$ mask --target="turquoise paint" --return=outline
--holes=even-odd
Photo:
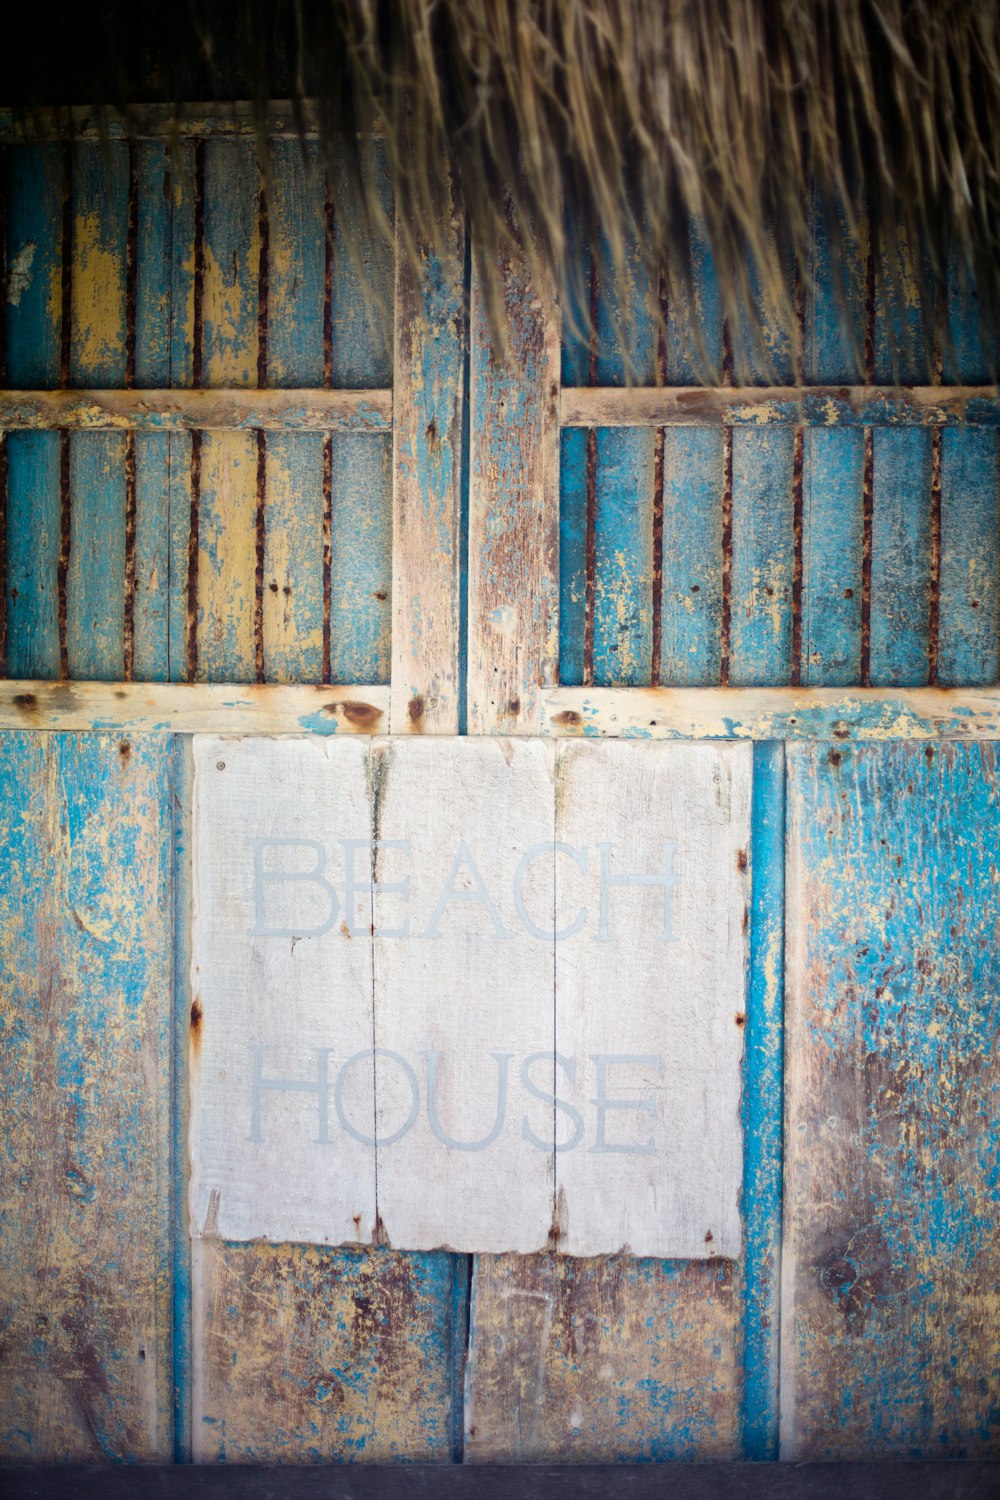
[[[196,174],[194,144],[189,141],[171,141],[168,146],[170,247],[169,366],[169,386],[182,387],[193,385],[193,308]]]
[[[720,429],[674,428],[664,432],[664,505],[660,683],[672,686],[709,686],[719,683],[721,650],[721,602],[723,435]]]
[[[996,1457],[1000,1450],[1000,1414],[995,1407],[1000,1365],[992,1301],[997,1283],[996,1192],[1000,1174],[998,1045],[1000,1041],[997,862],[1000,816],[995,745],[895,745],[864,747],[801,746],[789,750],[789,806],[799,830],[800,907],[795,914],[806,943],[808,987],[798,999],[788,1040],[810,1080],[809,1097],[790,1098],[790,1130],[809,1128],[809,1157],[799,1159],[797,1186],[806,1204],[828,1202],[830,1185],[843,1190],[830,1210],[799,1218],[798,1268],[800,1316],[787,1345],[797,1389],[808,1394],[810,1381],[833,1359],[833,1381],[846,1398],[844,1416],[835,1424],[815,1405],[810,1414],[808,1457],[874,1456],[959,1458]]]
[[[782,1156],[785,821],[784,745],[773,742],[755,743],[751,840],[752,894],[750,916],[750,962],[743,1071],[742,1124],[744,1135],[744,1166],[742,1204],[744,1228],[744,1348],[743,1457],[751,1461],[772,1461],[778,1458],[778,1427],[781,1233],[782,1225]]]
[[[844,686],[859,683],[861,674],[861,637],[864,439],[860,429],[840,430],[807,429],[803,435],[803,562],[801,683],[810,686]]]
[[[177,735],[170,740],[171,820],[171,926],[172,930],[171,975],[171,1184],[169,1210],[172,1257],[172,1334],[173,1458],[176,1463],[191,1462],[192,1273],[190,1236],[187,1211],[190,1017],[191,1005],[190,972],[191,850],[190,810],[192,805],[193,775],[191,740]]]
[[[136,357],[135,384],[141,388],[167,388],[171,382],[171,300],[173,207],[171,192],[169,147],[163,142],[143,141],[135,145],[137,205],[136,282]]]
[[[733,537],[730,683],[734,686],[783,685],[791,681],[792,649],[793,511],[793,432],[787,429],[739,430],[733,431]]]
[[[67,634],[69,673],[73,679],[117,681],[123,677],[124,647],[125,533],[126,490],[124,466],[125,438],[118,433],[73,433],[70,442],[71,543],[67,590]]]
[[[325,263],[324,179],[322,155],[318,141],[302,142],[292,139],[275,139],[270,143],[271,163],[269,214],[268,337],[268,385],[283,387],[319,387],[324,383],[323,318]]]
[[[385,150],[381,142],[373,142],[366,167],[378,188],[385,222],[382,228],[372,224],[364,253],[356,259],[346,252],[343,236],[337,234],[337,224],[343,212],[345,181],[341,164],[331,184],[334,207],[334,268],[332,292],[332,327],[333,385],[341,389],[376,389],[392,386],[392,372],[394,255],[391,237],[385,231],[392,221],[393,209]]]
[[[204,382],[206,386],[257,386],[258,260],[256,245],[260,185],[254,141],[216,137],[205,140],[205,183],[204,216],[206,279],[204,310]],[[207,294],[210,282],[217,290],[216,295]]]
[[[8,175],[7,265],[9,278],[6,309],[8,383],[14,389],[56,388],[60,379],[62,195],[63,191],[63,146],[12,146],[7,149]]]
[[[585,607],[586,601],[587,432],[583,429],[562,429],[560,446],[560,532],[559,679],[563,685],[582,685],[584,678]]]
[[[335,716],[321,712],[301,716],[298,721],[300,728],[305,732],[316,734],[320,736],[329,737],[338,733],[339,723]]]
[[[924,429],[874,431],[874,493],[871,622],[871,682],[873,686],[917,686],[927,683],[930,559],[931,433]]]
[[[7,578],[8,672],[12,678],[58,679],[60,673],[57,597],[57,577],[60,546],[60,437],[54,432],[18,432],[8,434]]]
[[[811,208],[813,218],[811,275],[805,288],[805,330],[804,371],[806,381],[813,384],[854,384],[864,380],[865,304],[866,281],[864,260],[859,246],[850,246],[847,227],[819,203],[814,193]]]
[[[692,285],[690,294],[684,294],[678,287],[669,302],[667,311],[666,380],[668,385],[720,384],[722,375],[723,312],[714,262],[700,226],[696,224],[691,227],[691,261]]]
[[[606,429],[597,434],[597,507],[595,537],[594,683],[607,686],[646,686],[651,680],[652,627],[652,516],[654,480],[653,431]]]
[[[995,684],[1000,676],[998,653],[998,623],[1000,619],[1000,579],[998,575],[998,539],[1000,535],[1000,434],[984,430],[958,430],[942,433],[942,537],[938,677],[941,685]]]
[[[331,605],[331,676],[333,682],[378,684],[389,682],[390,656],[392,521],[392,445],[390,437],[337,434],[333,438]]]

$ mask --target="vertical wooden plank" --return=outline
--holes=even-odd
[[[793,487],[794,434],[785,428],[760,431],[737,428],[732,433],[733,477],[732,644],[730,683],[734,686],[783,685],[792,681],[792,585],[794,564]]]
[[[268,434],[267,445],[266,527],[264,557],[263,636],[265,674],[268,681],[322,681],[323,667],[324,574],[323,563],[323,437],[317,434]],[[324,373],[324,301],[325,267],[324,176],[318,143],[302,144],[292,139],[271,142],[271,198],[269,209],[267,334],[269,385],[320,387]]]
[[[197,679],[248,682],[256,680],[254,621],[256,594],[257,439],[254,433],[208,431],[201,436],[197,631],[198,639]],[[212,138],[205,142],[204,261],[204,383],[209,386],[244,386],[257,384],[258,353],[259,185],[255,143],[240,139]]]
[[[651,681],[652,653],[654,455],[656,436],[651,429],[605,429],[596,433],[595,473],[593,651],[592,678],[595,685],[646,685]],[[651,295],[644,269],[633,254],[622,276],[602,275],[597,304],[595,378],[597,385],[622,386],[629,376],[643,385],[656,383],[657,332],[649,304]]]
[[[466,1460],[479,1463],[554,1462],[647,1462],[737,1459],[740,1455],[739,1411],[742,1379],[740,1351],[741,1263],[648,1260],[616,1256],[591,1259],[544,1255],[528,1257],[478,1257],[474,1276],[466,1412]]]
[[[120,680],[123,675],[125,588],[125,437],[117,433],[73,433],[70,442],[71,541],[67,586],[67,650],[70,677],[92,680]],[[78,142],[73,149],[73,207],[70,384],[79,387],[111,388],[124,385],[126,364],[126,246],[129,188],[128,146],[121,142]]]
[[[871,685],[876,686],[918,686],[928,681],[928,635],[930,588],[931,435],[927,430],[882,428],[874,432],[874,494],[871,608]]]
[[[1000,582],[997,551],[1000,532],[1000,443],[997,432],[983,429],[955,429],[942,432],[942,531],[940,629],[937,679],[942,686],[996,683],[1000,674],[997,637],[1000,632]]]
[[[389,436],[341,434],[334,440],[332,460],[331,595],[331,680],[336,683],[389,682],[391,661],[392,519],[392,441]]]
[[[421,245],[419,270],[404,252],[399,226],[396,264],[393,447],[392,657],[390,723],[393,732],[457,733],[460,719],[461,592],[466,323],[464,219],[448,184],[442,191],[442,223],[447,225],[448,245],[440,256]]]
[[[860,429],[826,430],[811,428],[804,431],[802,643],[802,683],[811,686],[834,686],[858,684],[861,673],[861,619],[862,585],[864,436]]]
[[[588,456],[591,440],[587,429],[565,428],[560,433],[559,474],[559,682],[564,685],[582,685],[585,680],[585,643],[587,631]],[[591,245],[581,226],[571,214],[567,230],[579,261],[579,289],[583,305],[569,309],[561,331],[561,381],[564,386],[585,386],[591,380],[591,350],[587,333],[591,279]]]
[[[143,433],[134,435],[136,474],[135,566],[133,607],[134,679],[141,681],[169,681],[169,619],[171,595],[181,584],[170,555],[170,475],[172,435]],[[165,143],[146,141],[135,145],[136,185],[136,228],[135,383],[137,387],[164,388],[171,384],[171,289],[172,203],[169,150]]]
[[[664,500],[662,594],[662,639],[658,678],[662,685],[695,686],[718,684],[721,670],[723,433],[719,430],[678,428],[664,432]],[[695,228],[692,235],[693,285],[691,297],[676,295],[667,310],[666,377],[669,384],[699,384],[702,378],[721,379],[722,313],[715,270],[709,250]]]
[[[752,1462],[769,1462],[778,1459],[780,1363],[780,1273],[782,1222],[785,807],[784,745],[765,742],[754,744],[751,842],[752,892],[750,914],[750,976],[746,1019],[743,1093],[744,1164],[743,1195],[745,1278],[744,1346],[743,1457]]]
[[[0,1278],[5,1309],[0,1396],[0,1447],[7,1460],[98,1462],[170,1458],[172,1393],[169,1197],[170,968],[169,755],[162,737],[54,736],[8,733],[0,737],[4,795],[0,801],[1,1071],[9,1111],[0,1160],[0,1191],[10,1211],[0,1230]]]
[[[1000,1370],[996,1288],[1000,1267],[995,1229],[1000,1152],[997,1128],[998,1062],[996,854],[1000,814],[994,745],[789,747],[788,940],[786,967],[786,1236],[783,1260],[782,1377],[782,1458],[845,1459],[862,1456],[995,1457],[1000,1450],[997,1404]]]
[[[554,683],[558,672],[558,579],[559,338],[556,309],[549,291],[529,285],[525,253],[520,250],[502,254],[497,268],[510,329],[507,350],[498,349],[492,341],[483,293],[473,273],[471,323],[468,732],[532,732],[538,724],[538,688]]]
[[[7,290],[7,377],[11,388],[55,387],[60,379],[62,198],[63,188],[62,149],[57,146],[16,146],[8,149]],[[60,541],[59,439],[50,433],[18,433],[7,438],[7,670],[11,677],[57,678],[60,670],[57,579]]]
[[[169,143],[170,245],[170,331],[169,384],[177,388],[194,384],[197,179],[194,143],[181,140]],[[169,523],[168,676],[171,681],[184,680],[188,674],[188,552],[191,528],[192,480],[192,434],[169,435]],[[198,378],[204,380],[203,367]]]

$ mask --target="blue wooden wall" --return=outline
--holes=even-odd
[[[186,952],[189,765],[184,741],[155,733],[0,736],[0,1068],[7,1125],[0,1162],[0,1451],[6,1458],[271,1460],[642,1459],[1000,1455],[998,947],[998,788],[992,745],[756,746],[750,996],[746,1020],[744,1254],[739,1263],[454,1256],[201,1243],[192,1262],[184,1221],[185,1075],[191,1011]],[[995,428],[566,428],[560,437],[559,680],[607,687],[995,685],[998,676],[1000,449]],[[14,432],[0,436],[5,536],[1,666],[13,679],[387,683],[392,650],[392,445],[386,434]],[[392,255],[376,242],[361,265],[338,240],[338,182],[327,182],[315,148],[275,141],[269,195],[246,140],[9,145],[4,158],[7,286],[3,384],[9,388],[251,386],[377,388],[392,385]],[[732,368],[709,255],[700,253],[694,303],[622,320],[652,292],[583,270],[599,318],[593,344],[565,331],[563,385],[699,384],[693,328],[718,379],[847,382],[855,347],[869,350],[869,381],[893,379],[890,331],[862,267],[848,268],[855,301],[846,318],[833,307],[822,224],[816,224],[817,287],[802,309],[802,347],[779,325],[769,331],[777,369]],[[966,296],[955,289],[941,379],[976,384],[990,375]],[[915,384],[938,378],[912,361],[899,374]]]

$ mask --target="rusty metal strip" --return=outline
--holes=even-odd
[[[332,647],[331,624],[332,600],[332,478],[333,456],[332,437],[328,435],[324,440],[323,451],[323,601],[322,682],[329,685],[331,679],[331,651]]]

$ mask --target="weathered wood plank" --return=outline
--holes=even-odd
[[[640,1260],[618,1256],[592,1259],[545,1255],[529,1257],[479,1257],[475,1266],[467,1389],[465,1458],[473,1463],[646,1462],[740,1457],[739,1411],[742,1379],[740,1352],[741,1276],[739,1263]]]
[[[592,689],[561,687],[543,692],[541,733],[579,735],[606,735],[646,738],[688,738],[817,739],[837,741],[856,739],[991,739],[1000,737],[1000,694],[991,689],[828,689],[824,688],[696,689]]]
[[[932,442],[929,432],[878,431],[874,435],[874,472],[871,609],[871,683],[876,686],[917,686],[927,683],[930,657],[931,517]]]
[[[559,437],[559,338],[557,313],[548,290],[530,286],[524,251],[506,253],[498,268],[510,325],[510,343],[506,351],[494,347],[482,291],[474,274],[471,309],[468,720],[470,733],[531,732],[537,719],[539,690],[555,681],[558,673]]]
[[[938,681],[946,685],[996,683],[1000,674],[1000,571],[998,567],[998,538],[1000,534],[1000,445],[997,434],[983,431],[957,431],[941,434],[941,563],[938,656]]]
[[[446,1464],[456,1457],[454,1426],[461,1377],[455,1354],[464,1346],[466,1258],[402,1253],[385,1249],[363,1251],[333,1250],[321,1246],[231,1245],[205,1240],[196,1248],[195,1340],[201,1351],[195,1387],[195,1461],[206,1463],[313,1463],[333,1460]]]
[[[391,663],[392,575],[392,444],[389,437],[345,435],[332,441],[332,484],[330,646],[331,681],[343,683],[365,680],[389,684]]]
[[[563,427],[662,426],[904,426],[1000,426],[1000,396],[995,385],[967,386],[912,385],[908,387],[835,385],[809,386],[757,386],[633,388],[593,387],[563,388],[560,398],[560,419]]]
[[[388,390],[232,390],[9,390],[0,393],[0,429],[12,432],[67,428],[77,431],[194,432],[241,432],[256,429],[266,432],[389,432],[393,423],[393,393]]]
[[[443,186],[442,225],[447,225],[448,243],[439,256],[421,246],[419,273],[399,242],[396,259],[394,354],[395,403],[393,448],[391,725],[393,732],[457,733],[460,727],[462,518],[463,500],[464,359],[467,334],[464,291],[465,249],[464,220],[449,185]]]
[[[6,1458],[101,1462],[170,1457],[173,1383],[170,1302],[170,759],[163,737],[3,735],[0,740],[4,795],[0,800],[1,1060],[6,1121],[0,1164],[0,1192],[6,1205],[0,1250],[3,1314],[0,1445]]]
[[[793,435],[791,431],[752,432],[740,429],[732,434],[733,467],[732,482],[733,525],[732,530],[732,631],[729,681],[735,686],[784,685],[792,681],[794,535],[793,516]]]
[[[100,110],[88,105],[39,109],[16,119],[13,110],[0,110],[0,142],[29,143],[38,140],[45,141],[68,134],[75,140],[94,141],[116,140],[128,136],[141,140],[174,140],[177,136],[195,138],[240,136],[254,138],[259,134],[257,106],[248,100],[133,104],[127,117],[111,107]],[[266,105],[266,136],[298,140],[300,132],[308,138],[319,135],[319,120],[315,102],[305,98],[295,104],[287,100],[269,100]]]
[[[681,739],[882,740],[894,739],[985,740],[1000,738],[1000,690],[976,687],[959,689],[870,690],[804,689],[549,689],[541,696],[539,734]],[[180,733],[385,733],[388,720],[389,689],[383,685],[322,686],[318,685],[144,684],[63,683],[46,680],[0,681],[0,727],[47,729],[162,729]]]
[[[321,682],[323,678],[324,578],[323,545],[323,442],[320,435],[277,432],[268,436],[262,621],[264,668],[267,681]],[[267,381],[278,387],[320,386],[324,376],[324,304],[325,270],[324,173],[318,148],[280,140],[271,144],[267,300]]]
[[[555,840],[564,851],[591,848],[585,871],[570,857],[556,867],[556,930],[571,931],[581,912],[600,913],[597,942],[555,942],[555,1045],[567,1079],[557,1078],[558,1095],[565,1096],[574,1074],[597,1063],[595,1135],[585,1150],[580,1149],[581,1115],[559,1122],[555,1175],[558,1248],[568,1255],[605,1254],[610,1247],[640,1256],[670,1251],[678,1257],[739,1256],[741,1237],[738,1185],[741,1177],[742,1136],[739,1124],[740,1066],[746,1017],[746,942],[752,753],[750,747],[650,746],[637,756],[634,745],[609,741],[559,746]],[[610,1198],[617,1212],[611,1225],[606,1204]]]
[[[782,1370],[782,1454],[788,1458],[874,1456],[995,1456],[1000,1449],[996,1410],[1000,1368],[996,1289],[1000,1267],[995,1229],[1000,1158],[997,1130],[998,1065],[997,850],[1000,814],[994,745],[789,748],[789,874],[786,985],[786,1238],[783,1259]]]
[[[101,729],[124,732],[158,730],[182,733],[278,734],[283,733],[381,733],[388,724],[388,689],[383,686],[353,686],[347,689],[316,685],[254,685],[213,683],[181,684],[138,684],[64,683],[45,680],[0,681],[0,728],[47,730]]]
[[[371,920],[376,935],[373,997],[376,1047],[375,1080],[378,1151],[378,1211],[381,1230],[396,1245],[416,1249],[534,1251],[548,1244],[553,1205],[552,1114],[533,1103],[522,1067],[526,1054],[553,1058],[553,943],[527,930],[516,901],[537,921],[549,923],[553,906],[552,863],[537,859],[522,879],[518,898],[515,875],[524,852],[552,845],[555,814],[552,748],[536,740],[510,744],[490,738],[479,741],[413,740],[375,746],[373,824],[379,838],[413,845],[412,863],[386,852],[376,857],[377,883],[388,888],[374,895]],[[424,1053],[428,1064],[427,1108],[404,1135],[415,1077],[408,1084],[400,1067]],[[513,1123],[523,1118],[535,1121],[536,1142]],[[443,774],[450,789],[447,806],[440,797]],[[405,876],[406,897],[390,891]]]
[[[780,1274],[782,1231],[784,935],[785,856],[785,781],[784,748],[780,743],[766,742],[753,745],[751,856],[750,955],[742,1097],[744,1152],[742,1206],[744,1229],[744,1317],[743,1340],[744,1386],[742,1409],[743,1457],[754,1462],[770,1461],[778,1457],[780,1368]]]
[[[713,685],[719,682],[721,653],[723,439],[718,429],[668,429],[664,434],[663,566],[662,587],[662,642],[659,669],[659,682],[670,686],[689,687]]]
[[[317,866],[316,838],[330,845],[329,881],[343,889],[345,853],[335,836],[357,837],[371,827],[367,742],[355,738],[294,744],[268,739],[230,741],[201,735],[194,741],[192,985],[190,1044],[191,1113],[189,1210],[193,1235],[250,1240],[266,1225],[270,1236],[315,1243],[372,1243],[376,1222],[376,1169],[373,1151],[337,1123],[342,1105],[333,1116],[326,1079],[338,1077],[348,1060],[364,1054],[368,1064],[345,1071],[343,1112],[359,1136],[375,1140],[375,1102],[371,1056],[374,1023],[370,896],[364,902],[363,932],[356,925],[356,910],[332,917],[329,894],[299,874]],[[280,847],[266,847],[272,829]]]
[[[21,147],[8,151],[6,258],[8,277],[5,313],[8,380],[14,388],[58,385],[61,375],[63,168],[62,147]],[[55,433],[10,436],[7,441],[7,599],[8,673],[18,677],[57,677],[61,669],[58,618],[58,564],[60,552],[60,444]]]
[[[856,429],[829,432],[808,428],[803,435],[803,478],[801,682],[810,686],[850,686],[861,681],[861,630],[863,583],[863,496],[864,434]]]

